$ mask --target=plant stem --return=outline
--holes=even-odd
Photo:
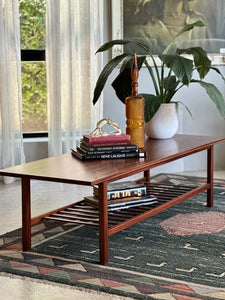
[[[152,79],[156,94],[157,95],[159,95],[160,94],[158,85],[153,71],[150,65],[148,63],[146,59],[144,62],[149,72]],[[157,76],[158,80],[159,83],[160,81],[159,76],[158,69],[155,63],[154,58],[152,58],[155,66]]]

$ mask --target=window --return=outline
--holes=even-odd
[[[46,0],[19,0],[20,18],[21,48],[22,88],[23,109],[22,122],[22,129],[24,133],[33,132],[33,133],[46,132],[47,130],[47,90],[46,75],[45,52],[45,24],[46,4]]]

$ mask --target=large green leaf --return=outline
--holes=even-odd
[[[170,52],[180,35],[184,34],[183,33],[191,30],[195,27],[203,27],[206,25],[201,21],[196,21],[196,22],[189,24],[188,24],[181,29],[171,42],[166,48],[163,52],[163,54],[167,54],[170,53]]]
[[[143,49],[147,52],[151,51],[150,50],[147,44],[143,43],[144,42],[137,39],[119,39],[117,40],[113,40],[106,43],[101,46],[96,52],[96,53],[106,51],[110,49],[115,45],[125,45],[129,43],[133,43],[137,45]]]
[[[149,64],[147,60],[144,61],[145,64],[148,70],[153,83],[156,95],[159,95],[160,93],[160,89],[159,91],[160,85],[160,76],[158,67],[155,60],[153,56],[151,56],[155,69],[156,76],[154,73],[153,69]]]
[[[114,89],[118,98],[124,103],[125,103],[126,96],[127,97],[131,96],[132,88],[131,71],[133,59],[133,56],[125,60],[124,64],[121,68],[121,71],[114,81],[113,80],[112,86]],[[145,60],[145,56],[139,56],[141,57],[137,57],[138,70],[139,69],[140,69],[142,65]]]
[[[182,49],[177,49],[177,54],[181,54],[185,53],[193,56],[195,66],[199,74],[201,80],[202,79],[203,79],[209,71],[211,66],[211,59],[210,61],[205,50],[200,47],[190,47],[192,48]]]
[[[126,68],[122,71],[124,72],[119,73],[119,74],[114,81],[113,80],[112,86],[114,89],[119,100],[125,103],[125,99],[130,96],[131,96],[132,87],[131,86],[131,81],[130,70],[127,68]]]
[[[189,84],[192,77],[193,71],[193,61],[184,57],[177,55],[172,55],[166,54],[168,55],[160,55],[159,58],[165,63],[168,68],[172,69],[172,70],[177,77],[179,81],[186,85],[188,85]]]
[[[145,100],[145,122],[146,122],[150,121],[159,108],[162,102],[162,96],[156,96],[152,94],[140,94]]]
[[[98,100],[102,91],[109,76],[113,70],[122,60],[128,56],[128,54],[123,54],[116,57],[110,61],[105,66],[100,74],[95,87],[94,93],[93,104],[97,104],[96,103]]]
[[[189,24],[188,24],[181,29],[175,37],[175,38],[178,37],[183,34],[183,33],[191,30],[195,27],[203,27],[206,25],[201,21],[199,20],[193,23]]]
[[[204,82],[200,80],[192,80],[191,82],[199,83],[205,90],[211,99],[215,104],[221,115],[221,116],[225,117],[225,102],[222,94],[215,85],[210,83]]]
[[[174,92],[176,89],[179,83],[180,82],[176,80],[176,76],[170,76],[164,79],[164,80],[166,84],[166,88],[171,92]]]
[[[225,75],[217,68],[213,66],[211,66],[211,69],[215,71],[220,75],[221,75],[221,77],[225,82]]]
[[[181,81],[176,80],[176,76],[175,76],[171,75],[173,76],[169,76],[165,78],[164,78],[163,82],[164,90],[165,90],[163,100],[164,103],[169,103],[172,98],[176,92],[178,86],[180,82]]]

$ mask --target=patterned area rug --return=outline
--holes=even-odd
[[[0,271],[15,274],[95,289],[130,297],[137,299],[175,299],[180,300],[195,299],[225,299],[225,209],[223,201],[225,197],[225,180],[216,180],[214,190],[214,208],[206,208],[206,192],[202,193],[180,204],[114,235],[109,238],[109,263],[106,267],[98,264],[99,257],[98,240],[98,228],[89,226],[76,226],[69,224],[50,221],[44,221],[32,227],[32,247],[31,252],[21,252],[21,229],[0,236]],[[201,178],[160,174],[153,181],[158,182],[186,185],[200,185],[206,180]]]

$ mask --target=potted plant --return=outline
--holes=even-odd
[[[154,94],[141,94],[145,100],[145,123],[147,124],[156,114],[160,107],[164,104],[172,103],[173,97],[182,87],[187,86],[191,83],[197,83],[204,88],[209,97],[215,104],[220,114],[225,117],[225,104],[223,96],[216,86],[212,83],[208,83],[203,80],[210,70],[213,70],[224,79],[225,78],[218,68],[212,66],[205,50],[200,47],[194,47],[183,49],[173,49],[178,38],[185,32],[192,30],[196,27],[202,27],[206,25],[200,21],[187,25],[181,30],[178,33],[161,54],[158,56],[161,62],[160,66],[157,65],[155,56],[154,56],[146,43],[137,39],[130,39],[113,40],[104,44],[95,52],[97,53],[109,50],[115,45],[124,45],[132,43],[141,48],[146,54],[137,56],[139,71],[144,64],[148,68],[149,74],[154,86]],[[93,104],[97,102],[108,78],[114,68],[121,64],[119,75],[115,79],[112,84],[118,98],[125,104],[125,98],[131,95],[131,70],[134,53],[124,53],[117,56],[108,62],[100,74],[94,91]],[[195,69],[200,79],[194,79]],[[148,57],[150,57],[152,64],[148,63]],[[189,113],[191,114],[190,110],[185,106]]]

